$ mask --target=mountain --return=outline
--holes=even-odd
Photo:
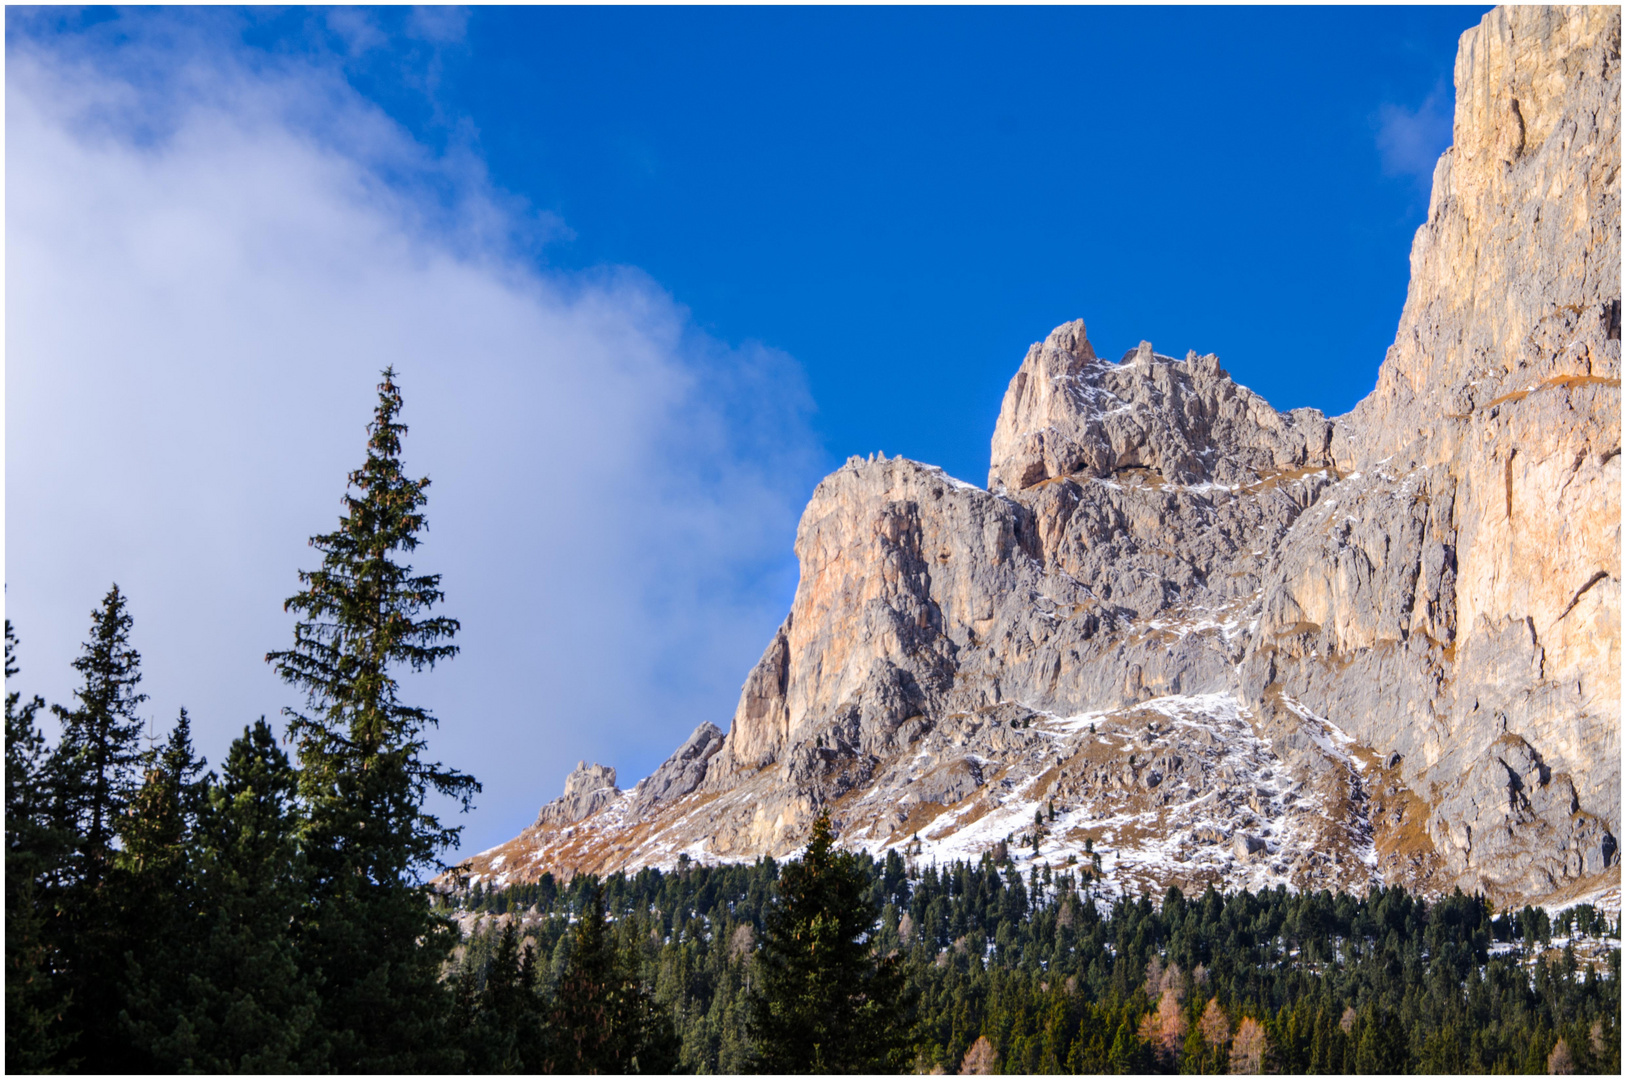
[[[1104,894],[1180,886],[1480,888],[1502,903],[1618,887],[1620,780],[1620,12],[1616,7],[1496,8],[1459,41],[1453,143],[1436,166],[1427,220],[1413,241],[1409,295],[1373,392],[1344,417],[1277,409],[1231,379],[1214,355],[1161,356],[1147,342],[1116,361],[1096,356],[1081,320],[1058,327],[1029,351],[1009,384],[993,436],[986,490],[909,459],[853,458],[818,485],[797,529],[800,581],[791,610],[747,679],[728,732],[703,723],[665,764],[630,790],[617,790],[613,770],[582,765],[532,828],[463,867],[489,886],[538,876],[790,855],[826,806],[845,845],[923,860],[975,857],[1000,845],[1019,863],[1100,864]]]

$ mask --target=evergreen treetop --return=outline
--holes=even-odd
[[[851,852],[837,852],[827,811],[814,821],[810,841],[802,858],[783,867],[777,885],[777,903],[768,910],[758,957],[759,990],[752,1003],[752,1035],[764,1069],[771,1072],[892,1072],[906,1063],[908,1030],[904,1018],[904,974],[898,954],[876,957],[873,936],[881,912],[870,896],[869,876]]]
[[[326,1050],[317,1018],[321,1004],[309,974],[302,974],[292,928],[304,912],[308,895],[303,856],[297,844],[296,775],[263,717],[232,743],[221,776],[205,778],[206,794],[197,809],[185,879],[188,900],[166,949],[139,973],[129,996],[130,1031],[156,1067],[175,1071],[287,1073],[323,1070]]]
[[[92,615],[91,636],[72,665],[84,680],[75,693],[79,705],[72,709],[52,706],[63,728],[52,758],[49,778],[58,825],[78,837],[76,858],[70,871],[94,888],[109,867],[119,820],[142,781],[143,754],[140,745],[142,723],[135,711],[148,698],[136,689],[141,680],[139,653],[128,643],[132,621],[119,587],[115,583]]]
[[[456,843],[462,829],[445,827],[421,807],[429,790],[458,799],[466,810],[481,786],[470,776],[419,759],[426,729],[439,723],[428,710],[401,702],[396,674],[403,666],[417,672],[457,655],[451,640],[461,627],[457,619],[424,614],[444,599],[438,574],[418,575],[396,556],[414,551],[427,524],[422,511],[430,479],[410,479],[403,471],[399,453],[407,427],[397,419],[403,401],[391,368],[384,371],[364,465],[350,474],[338,530],[310,538],[310,545],[324,554],[320,569],[298,572],[303,589],[285,602],[285,610],[300,613],[292,649],[266,655],[284,680],[306,692],[306,711],[289,708],[290,736],[299,746],[305,797],[314,803],[354,801],[336,788],[342,777],[355,779],[370,772],[400,773],[374,788],[372,811],[384,814],[392,842],[376,847],[401,859],[371,869],[382,880],[407,872],[439,868],[438,854]]]

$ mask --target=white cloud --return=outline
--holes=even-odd
[[[129,593],[153,714],[163,727],[185,703],[214,762],[243,724],[294,700],[261,659],[292,635],[281,605],[313,558],[305,539],[336,524],[345,473],[360,462],[379,369],[393,363],[404,386],[408,468],[433,477],[420,570],[443,572],[447,613],[463,620],[463,655],[412,690],[442,716],[435,754],[486,783],[464,845],[470,850],[505,839],[531,818],[579,757],[609,762],[636,780],[704,719],[726,724],[741,682],[785,610],[795,578],[789,543],[816,466],[801,371],[791,359],[761,346],[732,347],[695,330],[682,307],[638,270],[550,273],[522,256],[551,223],[491,187],[471,150],[432,153],[352,91],[326,53],[274,56],[241,47],[229,22],[123,16],[124,45],[109,46],[113,31],[9,34],[7,69],[6,601],[23,642],[21,688],[66,702],[90,611],[113,580]]]
[[[1376,143],[1384,175],[1410,177],[1420,181],[1426,187],[1431,181],[1436,162],[1452,141],[1453,97],[1449,87],[1441,83],[1414,109],[1387,103],[1381,106],[1376,117]]]

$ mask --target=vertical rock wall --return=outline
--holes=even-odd
[[[1609,861],[1620,801],[1620,285],[1619,8],[1498,8],[1461,37],[1453,143],[1436,168],[1427,223],[1416,233],[1407,303],[1374,392],[1338,423],[1340,464],[1353,473],[1297,524],[1277,557],[1247,668],[1248,689],[1265,705],[1284,691],[1383,751],[1402,754],[1405,775],[1435,803],[1429,830],[1459,882],[1540,893]]]

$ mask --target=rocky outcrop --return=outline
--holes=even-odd
[[[616,787],[616,773],[613,768],[596,764],[590,766],[583,760],[567,777],[564,793],[561,797],[543,806],[536,821],[539,826],[559,826],[571,824],[592,816],[615,800],[621,794]]]
[[[725,745],[724,733],[708,721],[698,726],[685,743],[665,762],[635,787],[629,809],[634,814],[646,813],[662,803],[669,803],[694,791],[705,778],[711,760]]]
[[[1180,884],[1482,888],[1503,901],[1573,891],[1619,871],[1619,10],[1611,8],[1497,9],[1461,39],[1455,141],[1436,171],[1429,217],[1415,239],[1407,305],[1373,393],[1346,417],[1279,411],[1231,379],[1214,356],[1166,357],[1145,343],[1115,363],[1098,358],[1078,320],[1031,347],[1008,387],[993,437],[987,490],[907,459],[853,458],[817,486],[796,534],[801,578],[790,612],[746,681],[727,736],[708,723],[633,792],[617,792],[612,772],[579,769],[530,831],[468,865],[494,879],[794,852],[819,809],[831,809],[846,844],[923,859],[974,856],[999,845],[1024,862],[1101,864],[1103,893]]]
[[[1281,415],[1257,395],[1231,381],[1215,356],[1190,353],[1183,362],[1157,355],[1146,341],[1115,364],[1097,359],[1080,320],[1062,326],[1031,348],[1007,390],[993,436],[989,488],[995,491],[1020,491],[1057,477],[1105,478],[1129,469],[1143,469],[1178,484],[1231,483],[1270,473],[1329,464],[1332,427],[1318,410],[1302,409]]]

